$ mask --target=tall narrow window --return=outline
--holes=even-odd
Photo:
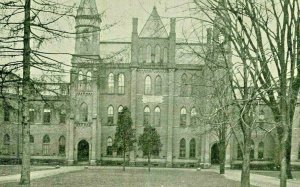
[[[186,154],[186,142],[184,138],[183,137],[180,141],[179,153],[179,157],[181,158],[185,158]]]
[[[168,49],[166,48],[164,48],[164,54],[163,61],[164,63],[168,63]]]
[[[139,60],[138,58],[139,63],[143,63],[144,61],[144,52],[143,47],[140,47],[139,52]]]
[[[64,136],[61,136],[59,139],[59,155],[65,155],[66,140]]]
[[[108,77],[108,93],[112,94],[113,92],[114,94],[114,74],[110,73]]]
[[[145,79],[145,94],[147,95],[151,94],[151,80],[150,76],[147,76]]]
[[[83,81],[84,79],[82,71],[79,71],[78,78],[79,81]]]
[[[65,107],[62,107],[59,112],[60,112],[59,115],[59,119],[60,123],[66,123],[66,111]]]
[[[6,154],[10,154],[10,136],[7,134],[5,134],[3,140],[3,144],[4,148],[3,153]]]
[[[160,76],[157,76],[155,80],[155,95],[161,95],[162,93],[162,80]]]
[[[152,50],[150,45],[147,46],[146,60],[147,63],[151,63],[152,61],[151,57],[152,59]]]
[[[30,143],[34,143],[34,139],[33,135],[30,135]]]
[[[154,113],[155,111],[154,115],[155,114],[154,118],[156,118],[154,120],[155,126],[160,126],[161,120],[161,111],[159,107],[156,107]]]
[[[9,120],[10,122],[10,106],[9,108],[8,104],[4,104],[3,110],[4,114],[4,121],[8,122]]]
[[[123,106],[121,104],[118,109],[118,119],[120,115],[123,110]]]
[[[124,84],[124,75],[123,74],[119,74],[118,81],[118,93],[120,94],[124,94],[125,93]]]
[[[196,121],[197,123],[196,119],[198,119],[196,117],[197,113],[195,108],[192,108],[191,113],[191,126],[196,126]]]
[[[108,109],[108,116],[107,121],[108,125],[113,125],[114,123],[114,118],[113,120],[114,116],[114,111],[113,106],[109,106]]]
[[[182,108],[180,112],[180,126],[186,126],[186,120],[187,112],[185,108]]]
[[[43,119],[44,123],[50,123],[51,121],[51,111],[50,106],[46,104],[47,105],[44,105]]]
[[[144,108],[144,120],[143,121],[144,125],[149,125],[150,123],[150,109],[148,106]]]
[[[155,63],[160,63],[161,61],[160,49],[159,45],[156,45],[155,50]]]
[[[254,159],[255,155],[253,154],[255,154],[254,149],[255,151],[255,145],[253,140],[251,140],[251,146],[250,155],[250,159]]]
[[[260,142],[258,146],[258,159],[263,159],[264,157],[264,143],[262,142]]]
[[[181,88],[180,93],[180,95],[183,96],[187,96],[188,92],[188,88],[187,75],[185,74],[184,73],[181,77],[181,83],[180,90]]]
[[[86,89],[89,91],[91,91],[91,86],[92,82],[91,84],[92,80],[92,73],[91,72],[87,72],[86,76],[87,82]]]
[[[112,149],[113,141],[111,137],[110,136],[107,140],[107,146],[106,155],[108,156],[112,156]]]
[[[195,158],[196,154],[196,142],[194,138],[190,140],[190,153],[189,157],[191,158]]]
[[[35,119],[35,112],[33,108],[30,108],[29,111],[29,122],[33,123]]]
[[[47,135],[46,134],[43,138],[43,155],[49,155],[49,151],[50,137]]]
[[[82,103],[80,107],[80,121],[83,122],[87,122],[88,120],[88,107],[86,103]]]

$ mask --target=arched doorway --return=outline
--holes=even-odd
[[[219,147],[218,143],[215,143],[211,148],[211,164],[220,164],[219,153]]]
[[[81,140],[78,144],[78,149],[77,158],[79,162],[82,161],[88,161],[89,159],[89,143],[85,140]]]

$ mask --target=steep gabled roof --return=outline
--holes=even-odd
[[[159,15],[156,9],[156,7],[154,7],[150,16],[144,26],[139,36],[142,37],[162,38],[167,38],[168,36],[167,32]]]
[[[95,0],[81,0],[80,4],[77,11],[77,16],[80,16],[85,15],[83,16],[90,15],[98,15],[98,11],[97,6]]]

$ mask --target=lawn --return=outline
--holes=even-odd
[[[254,170],[250,172],[252,173],[261,175],[268,176],[278,178],[279,178],[279,171],[264,171]],[[292,174],[295,180],[300,180],[300,171],[292,171]]]
[[[120,187],[124,186],[137,187],[191,187],[197,186],[208,187],[239,187],[241,183],[225,179],[223,176],[216,173],[204,171],[197,171],[194,169],[154,169],[149,173],[146,168],[128,168],[124,173],[121,168],[106,168],[96,167],[79,171],[57,175],[40,179],[34,180],[31,183],[31,187],[50,187],[54,186],[75,187],[91,186],[92,187],[98,186],[105,187]],[[1,185],[5,187],[17,187],[18,183],[9,183]]]
[[[16,174],[20,174],[21,170],[21,166],[19,165],[0,165],[0,176],[3,176]],[[31,171],[38,171],[43,170],[54,169],[54,167],[50,166],[32,166],[31,169]]]

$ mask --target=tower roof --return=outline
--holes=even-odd
[[[163,38],[167,38],[168,36],[167,32],[159,15],[156,9],[156,7],[154,7],[150,15],[141,32],[139,36],[142,37],[150,37]]]
[[[98,11],[97,6],[95,0],[81,0],[80,4],[77,11],[77,16],[81,16],[94,15],[98,15]]]

